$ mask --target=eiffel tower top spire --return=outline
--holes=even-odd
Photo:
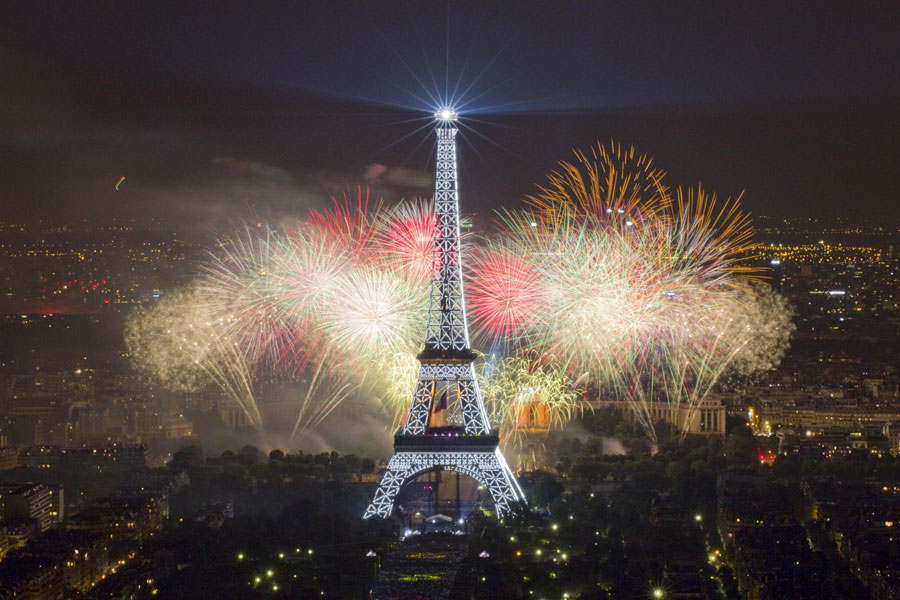
[[[450,108],[444,108],[436,113],[437,156],[435,190],[435,225],[428,318],[423,352],[419,355],[420,359],[454,358],[469,359],[474,358],[470,345],[465,310],[461,264],[459,218],[459,200],[455,137],[458,131],[456,126],[457,114]]]

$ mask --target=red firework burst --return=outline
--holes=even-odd
[[[432,202],[420,201],[402,203],[386,217],[383,230],[378,241],[379,251],[390,267],[402,272],[416,280],[426,281],[430,278],[433,255],[433,242],[435,219]]]
[[[357,190],[357,197],[355,205],[350,199],[346,191],[342,193],[342,200],[332,197],[333,206],[329,209],[309,211],[307,227],[329,236],[353,255],[365,251],[375,236],[380,218],[380,214],[383,204],[381,199],[372,201],[370,206],[370,197],[368,187],[365,192],[358,185]]]
[[[543,287],[538,273],[528,261],[506,249],[480,249],[474,254],[467,284],[467,301],[469,312],[476,326],[483,332],[495,338],[520,336],[522,326],[533,321],[541,313],[544,300]]]

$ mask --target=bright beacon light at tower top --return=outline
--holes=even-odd
[[[435,113],[435,120],[444,121],[454,121],[458,119],[457,113],[452,108],[446,107],[441,109]]]

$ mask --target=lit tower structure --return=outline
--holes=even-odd
[[[473,364],[476,357],[470,346],[464,302],[460,245],[456,152],[457,114],[447,107],[436,114],[437,156],[435,194],[435,223],[430,294],[424,348],[417,357],[420,363],[415,393],[404,425],[394,438],[394,453],[372,502],[364,513],[364,518],[390,516],[402,488],[421,474],[446,470],[468,475],[487,489],[493,498],[499,518],[525,503],[524,495],[500,450],[497,430],[492,430],[480,393]]]

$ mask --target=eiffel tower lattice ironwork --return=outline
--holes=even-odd
[[[436,114],[437,156],[435,192],[435,222],[430,295],[424,349],[417,357],[420,363],[415,393],[404,425],[395,436],[394,454],[364,518],[391,516],[401,488],[424,472],[448,470],[468,475],[480,483],[492,496],[499,518],[525,503],[524,495],[500,450],[498,434],[491,427],[480,393],[473,364],[476,357],[470,347],[464,301],[460,241],[456,153],[457,116],[451,109],[444,109]]]

